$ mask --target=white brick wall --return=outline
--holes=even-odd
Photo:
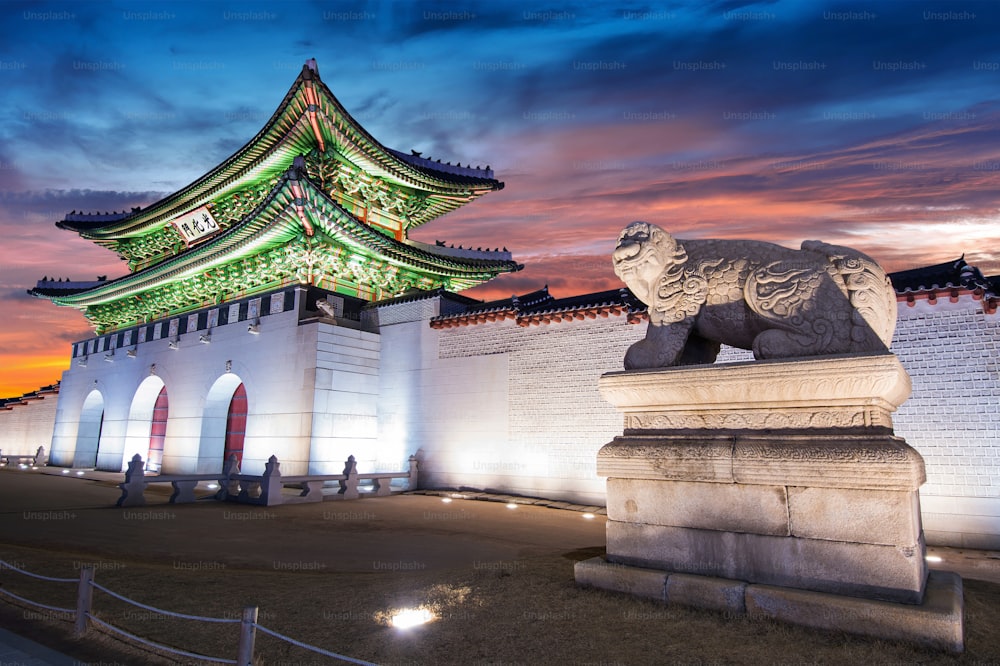
[[[512,320],[421,332],[423,342],[424,406],[415,417],[411,447],[429,458],[431,470],[425,480],[443,486],[466,486],[604,504],[604,480],[595,475],[596,450],[622,432],[622,416],[600,397],[596,382],[601,373],[620,369],[626,348],[645,334],[645,324],[629,325],[622,316],[519,328]],[[1000,380],[997,354],[1000,343],[1000,316],[983,314],[979,302],[965,296],[957,303],[901,305],[893,348],[913,379],[913,394],[894,417],[896,431],[925,457],[928,480],[921,490],[928,543],[1000,549]],[[431,377],[447,366],[447,374],[465,378],[470,387],[477,385],[483,361],[502,356],[508,371],[506,390],[487,397],[507,406],[507,421],[502,422],[494,406],[480,402],[468,412],[440,408],[444,393]],[[487,413],[492,424],[491,446],[483,445],[484,435],[469,430],[462,422]],[[752,360],[750,352],[724,347],[718,362]],[[477,459],[471,467],[460,460],[472,450]],[[430,337],[438,337],[436,360],[433,356]],[[433,419],[434,427],[418,423],[422,418]],[[396,344],[407,345],[405,335]]]
[[[900,304],[898,324],[892,347],[911,376],[913,390],[911,398],[901,406],[894,419],[896,433],[921,453],[925,461],[928,482],[921,488],[925,532],[929,543],[981,548],[1000,548],[1000,362],[1000,316],[983,314],[980,303],[965,296],[956,303],[940,302],[934,306],[920,301],[915,308]]]
[[[42,400],[35,399],[7,410],[0,410],[0,450],[5,455],[34,455],[39,446],[45,446],[46,453],[50,451],[57,404],[58,394],[49,392]]]

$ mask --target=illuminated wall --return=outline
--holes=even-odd
[[[596,450],[622,432],[622,417],[600,397],[596,381],[603,372],[620,369],[626,348],[645,334],[645,324],[628,325],[624,316],[522,327],[509,320],[438,329],[426,325],[446,301],[437,299],[379,309],[384,350],[381,382],[382,406],[380,424],[405,438],[408,449],[420,451],[424,482],[445,488],[464,486],[592,504],[604,503],[604,480],[595,475]],[[920,490],[927,543],[1000,549],[1000,376],[997,353],[1000,348],[1000,316],[983,314],[980,302],[964,295],[955,303],[899,305],[899,321],[893,347],[913,380],[913,394],[895,416],[895,430],[925,457],[928,481]],[[724,347],[719,362],[751,360],[749,352]]]

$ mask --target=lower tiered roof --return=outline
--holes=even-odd
[[[82,310],[101,333],[293,283],[314,285],[367,300],[388,298],[414,290],[444,289],[462,291],[504,273],[521,269],[507,251],[461,252],[394,238],[371,227],[340,206],[307,176],[304,160],[300,159],[282,176],[261,203],[225,231],[162,262],[114,280],[100,282],[75,291],[41,283],[28,293]]]

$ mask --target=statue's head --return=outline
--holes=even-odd
[[[626,226],[621,233],[612,258],[616,275],[645,303],[646,294],[652,290],[669,265],[675,263],[677,244],[669,234],[658,226],[637,220]]]

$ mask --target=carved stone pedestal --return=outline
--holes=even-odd
[[[894,354],[871,354],[608,373],[599,381],[603,396],[625,413],[625,432],[598,452],[597,473],[607,477],[607,556],[577,564],[577,582],[672,603],[767,616],[799,624],[922,643],[951,651],[963,650],[961,578],[951,573],[928,576],[917,488],[925,481],[923,458],[892,431],[891,414],[910,394],[910,381]]]

